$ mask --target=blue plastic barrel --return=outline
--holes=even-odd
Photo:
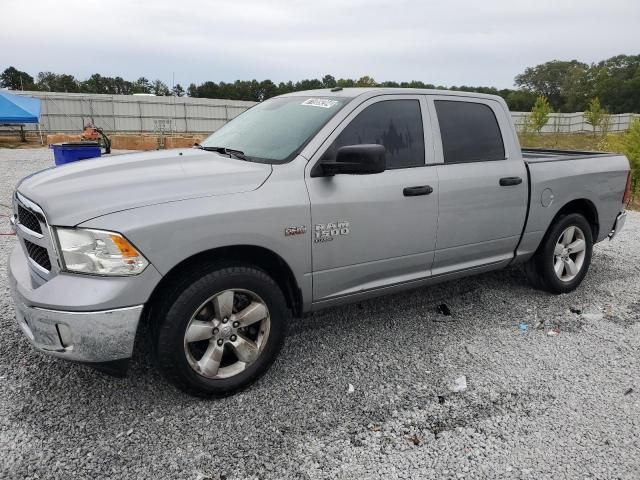
[[[68,142],[70,143],[52,144],[49,146],[53,150],[55,165],[61,165],[77,161],[101,156],[101,150],[99,144],[92,142]]]

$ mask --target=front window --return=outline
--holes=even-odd
[[[364,144],[377,144],[385,146],[387,169],[393,169],[423,166],[425,162],[425,150],[422,117],[419,100],[387,100],[375,103],[369,106],[357,115],[351,122],[339,135],[323,156],[324,160],[335,159],[338,148],[345,146]]]
[[[339,97],[312,97],[295,96],[270,99],[253,107],[226,124],[201,143],[204,148],[221,147],[242,152],[249,160],[273,163],[282,163],[291,159],[320,129],[330,119],[350,100]]]

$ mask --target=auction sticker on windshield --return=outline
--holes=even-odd
[[[301,105],[305,105],[318,107],[325,108],[331,108],[339,102],[334,100],[319,98],[310,98],[301,103]]]

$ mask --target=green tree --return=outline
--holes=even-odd
[[[338,79],[336,83],[338,87],[347,88],[354,87],[356,86],[356,82],[354,80],[350,79]]]
[[[127,95],[132,93],[132,82],[124,80],[122,77],[116,76],[118,77],[113,78],[111,84],[112,82],[112,93],[116,94],[120,94]]]
[[[404,82],[400,85],[405,88],[418,88],[416,89],[432,88],[433,86],[434,85],[430,85],[423,83],[425,82],[414,80],[413,80],[409,82]]]
[[[292,81],[287,81],[289,82],[280,82],[278,85],[278,89],[277,91],[278,95],[289,93],[295,91],[295,87]]]
[[[537,97],[535,93],[523,90],[514,90],[502,95],[505,99],[511,111],[522,112],[530,111],[535,103]]]
[[[551,113],[552,109],[546,97],[540,95],[536,100],[527,119],[527,123],[532,130],[541,135],[541,130],[549,122],[549,114]]]
[[[566,61],[553,60],[537,66],[526,68],[524,72],[515,77],[515,84],[523,89],[537,94],[546,97],[553,108],[560,111],[564,111],[567,96],[570,92],[575,90],[577,84],[582,82],[587,73],[589,66],[576,60]]]
[[[152,86],[148,79],[144,77],[141,77],[132,83],[132,93],[152,93]]]
[[[278,87],[270,80],[265,80],[259,83],[259,92],[260,102],[267,99],[278,95]]]
[[[596,131],[598,128],[603,126],[603,122],[608,119],[607,111],[601,105],[599,99],[596,97],[592,99],[584,113],[585,120],[588,124],[592,126],[594,136],[596,135]]]
[[[632,193],[635,197],[640,188],[640,119],[636,118],[631,122],[627,131],[622,134],[608,134],[603,142],[598,147],[603,150],[619,152],[624,154],[630,162],[632,177]]]
[[[337,85],[336,79],[331,75],[327,74],[322,79],[322,83],[324,88],[335,88]]]
[[[638,192],[638,187],[640,183],[640,119],[637,118],[632,121],[628,130],[623,136],[623,142],[624,152],[628,159],[631,165],[632,177],[632,190],[634,194]]]
[[[276,95],[302,90],[342,87],[390,87],[444,89],[492,94],[503,97],[512,111],[531,111],[538,96],[545,96],[554,111],[571,112],[588,110],[590,100],[597,97],[603,110],[613,113],[640,112],[640,55],[618,55],[593,64],[588,65],[577,60],[555,60],[528,68],[514,79],[518,90],[466,85],[446,87],[417,80],[397,82],[388,80],[378,85],[371,76],[364,76],[356,80],[347,78],[338,79],[328,74],[319,79],[305,79],[298,81],[280,82],[277,86],[269,80],[238,80],[230,83],[207,81],[201,84],[191,83],[187,89],[188,96],[197,97],[260,101]],[[168,91],[164,83],[151,82],[143,76],[132,82],[119,77],[106,77],[96,73],[83,81],[76,80],[72,75],[43,72],[39,73],[37,85],[30,75],[10,66],[0,76],[0,86],[16,89],[40,89],[48,91],[100,93],[109,94],[155,93],[159,95],[174,94],[184,94],[184,90]],[[601,130],[606,129],[606,113],[600,125]]]
[[[375,87],[378,85],[377,84],[373,78],[365,75],[356,81],[356,86],[359,87]]]
[[[0,87],[3,87],[15,90],[31,90],[35,89],[34,80],[28,73],[17,70],[15,67],[11,66],[6,68],[0,76]]]
[[[165,83],[158,79],[157,79],[151,83],[151,93],[155,94],[157,96],[170,96],[171,92],[167,85]]]
[[[188,89],[188,96],[196,98],[196,97],[205,98],[221,98],[219,91],[219,86],[214,82],[208,81],[198,86],[192,83]]]
[[[295,83],[295,91],[318,89],[322,89],[324,86],[321,80],[315,79],[305,79]]]
[[[173,96],[181,97],[184,96],[185,92],[184,88],[178,83],[173,87],[172,92],[171,92]]]
[[[70,92],[74,93],[79,91],[79,83],[72,75],[62,74],[58,74],[51,72],[39,72],[37,76],[36,86],[37,90],[59,92]]]
[[[612,113],[640,112],[640,55],[618,55],[602,61],[591,66],[589,70],[589,78],[590,98],[598,97],[604,106]]]
[[[109,93],[109,79],[97,73],[95,73],[86,80],[80,83],[80,91],[87,93],[95,93],[102,94]]]

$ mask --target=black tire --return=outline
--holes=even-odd
[[[547,291],[556,294],[568,293],[576,289],[587,274],[592,257],[593,243],[592,229],[587,220],[581,214],[573,213],[558,217],[545,235],[536,253],[524,266],[525,273],[534,288]],[[554,251],[561,235],[570,227],[576,227],[583,234],[585,246],[583,261],[576,275],[569,280],[562,280],[554,270],[554,264],[556,257]]]
[[[205,397],[227,396],[248,386],[262,376],[272,364],[282,347],[291,314],[281,290],[274,280],[262,270],[249,266],[236,266],[234,267],[214,267],[209,273],[195,272],[174,287],[159,309],[161,320],[157,328],[156,355],[159,368],[168,381],[181,390],[191,395]],[[186,329],[193,315],[204,302],[217,293],[232,289],[244,289],[255,293],[262,299],[268,310],[270,324],[268,337],[258,357],[241,372],[228,378],[207,378],[194,370],[187,359],[185,336]]]

